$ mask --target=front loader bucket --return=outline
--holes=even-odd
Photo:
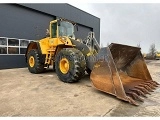
[[[150,94],[159,84],[157,82],[153,81],[149,72],[146,65],[140,50],[140,48],[128,46],[127,45],[113,44],[113,43],[108,46],[109,47],[101,48],[96,58],[96,62],[91,73],[90,79],[91,79],[93,84],[97,89],[102,91],[113,95],[120,99],[121,99],[135,105],[139,105],[138,104],[135,100],[142,101],[143,101],[142,97],[146,97],[146,94]]]

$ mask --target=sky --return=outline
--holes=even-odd
[[[148,53],[150,48],[151,44],[155,44],[156,50],[160,52],[160,3],[68,3],[70,4],[99,18],[100,18],[100,45],[107,46],[107,44],[112,43],[117,43],[134,46],[140,45],[142,53]]]

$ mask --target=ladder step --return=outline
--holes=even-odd
[[[50,52],[53,52],[57,49],[48,49],[50,50],[46,50],[50,53],[46,54],[45,64],[49,64],[52,57],[53,53]],[[46,66],[45,68],[47,68]]]
[[[51,51],[51,52],[56,50],[54,49],[52,50],[48,50],[46,51]]]

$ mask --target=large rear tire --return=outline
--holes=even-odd
[[[28,69],[31,73],[35,73],[36,74],[44,72],[45,68],[44,69],[44,64],[41,63],[39,57],[40,57],[37,50],[36,49],[32,49],[32,51],[31,49],[27,55],[27,61]]]
[[[80,80],[84,73],[85,72],[86,64],[85,58],[82,52],[77,49],[73,48],[65,48],[63,49],[56,55],[55,66],[56,71],[57,75],[61,81],[68,83],[77,82]]]

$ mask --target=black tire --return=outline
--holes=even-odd
[[[55,72],[55,61],[53,64],[53,72]]]
[[[73,48],[64,48],[56,55],[55,66],[55,67],[57,75],[61,81],[68,83],[78,82],[83,76],[84,72],[85,72],[86,64],[85,58],[82,52],[77,49]],[[60,67],[60,61],[63,59],[67,59],[69,63],[69,68],[68,72],[64,74],[64,73],[61,72]]]
[[[36,74],[41,73],[45,71],[44,64],[40,63],[40,61],[39,57],[40,57],[37,50],[35,49],[32,50],[31,49],[27,55],[27,61],[28,69],[31,73],[35,73]],[[30,65],[29,60],[30,57],[33,57],[34,59],[34,65],[32,66]]]

